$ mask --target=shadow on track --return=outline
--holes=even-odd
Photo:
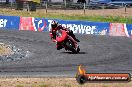
[[[69,54],[76,54],[76,53],[68,52],[62,52],[60,53]],[[77,54],[87,54],[87,52],[80,52],[78,53]]]

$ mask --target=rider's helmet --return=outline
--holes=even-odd
[[[57,27],[58,26],[58,22],[53,20],[51,24],[51,28],[53,29]]]

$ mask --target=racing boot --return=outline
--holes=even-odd
[[[63,48],[63,46],[61,46],[61,45],[57,43],[56,47],[58,51],[59,50]]]
[[[80,42],[75,36],[73,33],[72,37],[75,41]]]
[[[75,40],[78,42],[81,42],[76,38]]]

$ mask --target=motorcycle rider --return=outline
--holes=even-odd
[[[53,20],[51,24],[51,32],[50,30],[51,39],[55,40],[56,38],[56,31],[62,29],[62,30],[66,30],[69,36],[70,35],[75,41],[80,42],[75,36],[73,33],[73,31],[67,28],[65,28],[58,24],[59,23]],[[57,45],[57,50],[60,50],[62,48],[61,44],[60,46],[58,42]]]

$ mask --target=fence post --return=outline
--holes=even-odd
[[[66,10],[66,0],[64,0],[65,8]]]
[[[125,4],[125,15],[126,13],[127,6],[126,5],[128,4]]]
[[[47,0],[46,2],[46,14],[47,12]]]
[[[11,0],[11,9],[13,9],[13,0]]]
[[[85,15],[86,4],[84,2],[84,8],[83,11],[84,9],[84,13]]]
[[[29,13],[30,10],[29,1],[26,1],[27,6],[27,10]]]

